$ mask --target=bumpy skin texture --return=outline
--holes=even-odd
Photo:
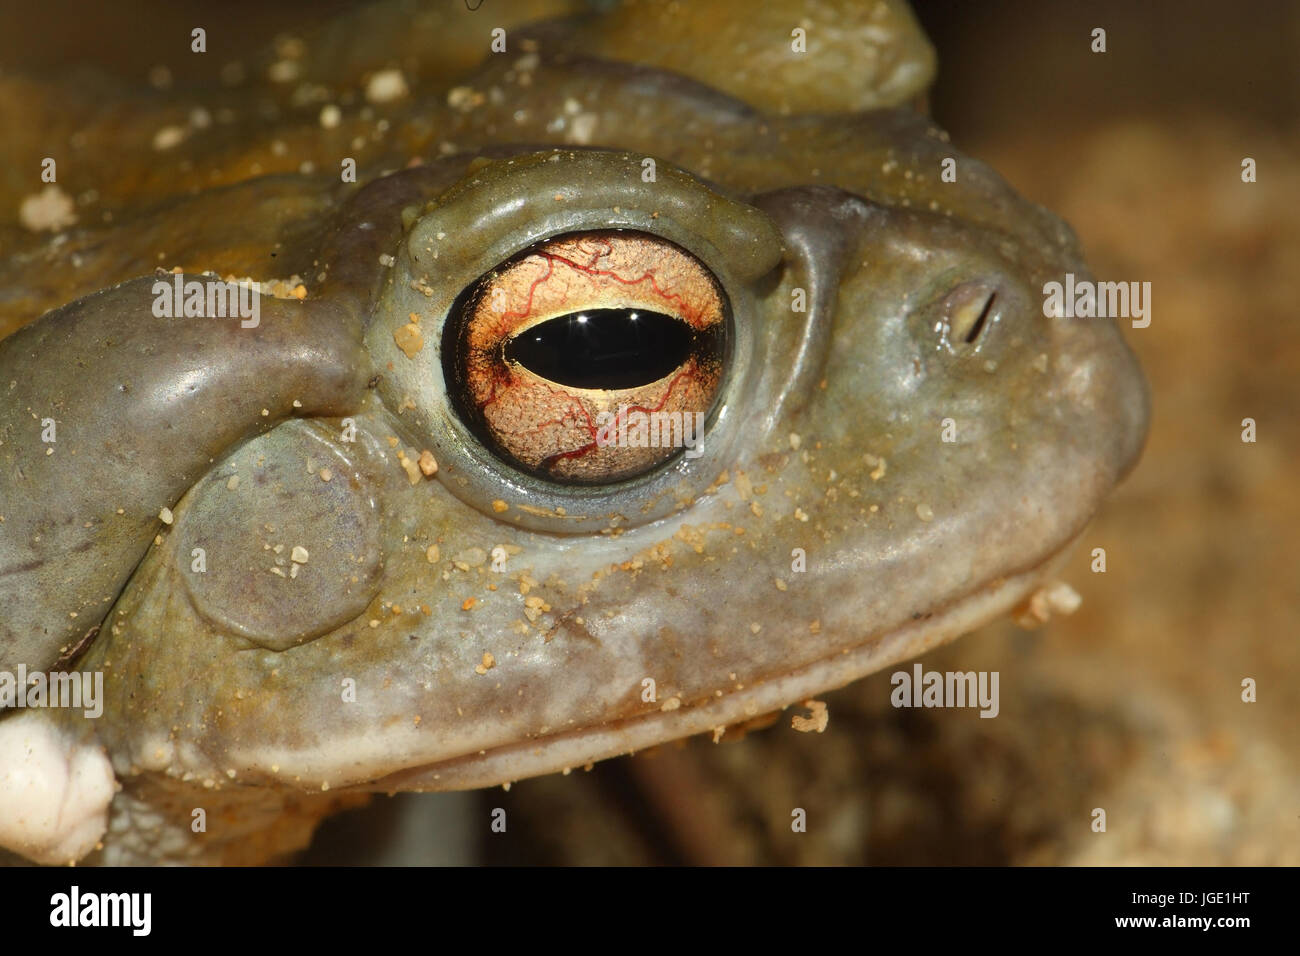
[[[38,109],[83,135],[86,170],[113,222],[90,215],[57,244],[7,229],[1,312],[10,329],[68,302],[0,343],[0,647],[3,669],[47,667],[84,644],[72,667],[106,674],[104,715],[43,710],[70,757],[107,753],[119,785],[100,850],[86,844],[86,808],[73,815],[87,861],[261,862],[305,844],[315,820],[365,790],[479,787],[571,766],[755,717],[913,655],[1010,609],[1041,585],[1141,449],[1148,411],[1142,376],[1112,321],[1044,318],[1042,283],[1086,271],[1072,233],[906,107],[930,79],[933,57],[904,7],[847,3],[766,5],[758,22],[738,3],[636,6],[602,16],[531,23],[574,6],[542,2],[415,12],[366,11],[306,37],[298,77],[343,92],[388,62],[404,62],[411,95],[321,128],[318,102],[268,83],[275,119],[247,107],[168,153],[150,153],[149,137],[180,105],[120,110],[111,123],[54,107],[58,92],[13,78],[0,81],[3,110]],[[449,403],[439,350],[442,324],[460,292],[509,257],[552,235],[615,228],[660,235],[692,253],[717,276],[734,309],[734,348],[702,455],[608,487],[558,485],[514,471],[476,441]],[[258,329],[216,319],[154,319],[148,273],[162,251],[166,267],[305,280],[305,302],[265,299]],[[50,863],[70,845],[47,834],[8,845]],[[973,342],[944,323],[972,301],[985,314]],[[413,483],[400,460],[427,448],[440,468]],[[296,545],[312,555],[295,578],[270,573]],[[423,347],[404,350],[395,335],[416,314]],[[357,159],[358,186],[332,178],[343,155]],[[60,421],[55,455],[38,438],[43,417]],[[485,56],[494,26],[508,27],[508,52]],[[45,147],[18,138],[6,148],[22,163]],[[24,770],[0,767],[0,800],[13,791]],[[794,26],[809,35],[805,61],[789,51]],[[957,182],[940,181],[941,161],[956,159]],[[207,832],[191,830],[194,807],[207,810]],[[194,548],[205,549],[208,572],[192,571]],[[656,44],[654,21],[674,36]]]

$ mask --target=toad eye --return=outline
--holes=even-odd
[[[604,484],[641,475],[683,451],[692,458],[701,452],[704,427],[719,391],[727,361],[730,307],[718,281],[701,261],[672,242],[646,233],[603,230],[562,236],[541,242],[485,274],[458,297],[445,326],[442,355],[453,408],[475,435],[506,462],[530,474],[566,483]]]

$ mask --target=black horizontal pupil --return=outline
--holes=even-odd
[[[691,354],[693,332],[684,321],[661,313],[640,309],[615,308],[585,310],[546,320],[512,337],[504,346],[505,360],[519,364],[541,377],[568,387],[592,389],[628,389],[658,381],[681,366]]]

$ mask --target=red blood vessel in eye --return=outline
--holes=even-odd
[[[665,431],[674,441],[683,440],[683,415],[694,425],[708,415],[720,384],[725,359],[729,309],[717,281],[698,259],[666,240],[640,233],[602,232],[562,237],[547,241],[486,275],[468,294],[459,315],[453,315],[446,357],[455,400],[464,418],[493,449],[526,471],[566,481],[609,482],[645,472],[675,454],[681,446],[662,442]],[[636,334],[608,324],[642,316],[659,344],[648,350],[630,345]],[[627,368],[620,367],[620,355],[605,353],[582,338],[582,325],[590,325],[589,340],[602,335],[625,346]],[[628,439],[628,422],[639,423],[651,415],[649,441],[635,429]],[[600,425],[613,423],[616,442],[597,441]],[[681,359],[670,364],[665,358],[680,346]],[[533,333],[538,342],[525,345],[521,338]],[[571,340],[570,354],[555,353]],[[664,328],[663,322],[682,324],[679,330]],[[519,358],[534,355],[532,366]]]

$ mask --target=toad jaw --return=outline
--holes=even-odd
[[[889,633],[869,636],[861,643],[782,676],[750,687],[738,685],[689,706],[674,698],[658,712],[623,719],[418,765],[354,785],[356,789],[376,792],[461,790],[492,786],[590,764],[608,758],[631,753],[670,740],[739,724],[844,685],[933,649],[1009,612],[1060,571],[1077,542],[1072,542],[1044,563],[999,581]],[[335,740],[316,753],[281,754],[281,773],[308,780],[342,758],[353,765],[373,759],[374,737],[365,735],[349,740]],[[397,753],[420,750],[417,734],[409,734],[410,750],[397,740],[390,741]]]

